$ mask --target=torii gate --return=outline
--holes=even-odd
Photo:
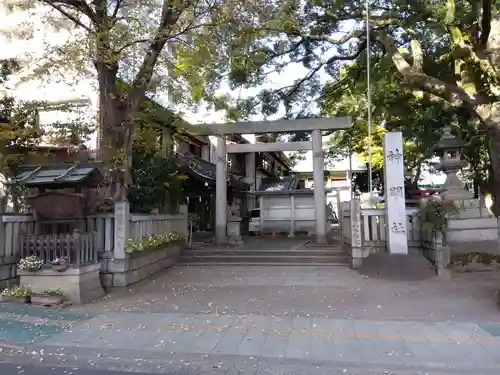
[[[189,131],[199,135],[218,135],[216,150],[216,212],[215,239],[217,244],[221,244],[227,241],[227,213],[226,209],[227,185],[227,153],[244,153],[267,152],[313,150],[313,169],[316,230],[316,242],[322,244],[326,243],[326,213],[324,171],[324,156],[322,144],[322,130],[338,130],[347,129],[352,126],[351,117],[345,117],[300,119],[292,120],[260,121],[192,125]],[[226,135],[235,134],[252,134],[297,132],[300,131],[312,131],[312,141],[277,143],[237,144],[226,145]]]

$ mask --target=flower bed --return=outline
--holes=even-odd
[[[128,240],[126,244],[126,249],[127,257],[124,259],[107,259],[105,268],[101,270],[101,279],[105,287],[124,287],[136,283],[149,277],[169,267],[174,264],[180,254],[181,249],[185,241],[186,237],[182,232],[172,232],[164,235],[146,236],[136,240]]]
[[[151,235],[145,236],[137,240],[130,239],[125,242],[125,247],[126,252],[130,254],[136,252],[149,251],[159,249],[171,244],[180,242],[185,241],[186,237],[182,232],[174,231],[169,233],[160,235]]]
[[[31,298],[33,294],[32,289],[30,285],[16,285],[8,289],[3,290],[1,296],[3,301],[7,301],[23,303],[31,303]]]
[[[20,271],[29,271],[34,272],[41,269],[43,265],[43,261],[35,255],[32,255],[25,258],[23,258],[19,261],[18,266],[18,267]]]

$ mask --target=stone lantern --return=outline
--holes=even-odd
[[[458,137],[451,134],[451,128],[446,126],[443,130],[443,134],[436,147],[436,149],[440,154],[441,161],[435,165],[436,168],[446,174],[446,179],[444,186],[443,198],[453,200],[453,201],[458,200],[473,199],[473,193],[466,190],[457,176],[457,172],[467,165],[467,162],[461,159],[462,152],[467,143]]]

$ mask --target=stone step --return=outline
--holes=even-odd
[[[326,262],[322,263],[300,262],[285,262],[287,261],[268,263],[270,262],[219,262],[185,262],[181,260],[175,265],[180,266],[205,266],[209,265],[220,266],[235,266],[233,265],[242,266],[285,266],[292,267],[303,266],[303,267],[316,265],[327,266],[349,266],[349,263],[347,261],[343,262],[332,262],[330,263]]]
[[[216,255],[209,254],[202,256],[187,256],[185,255],[181,256],[180,263],[250,263],[263,263],[267,264],[282,263],[306,263],[313,264],[336,263],[347,263],[347,256],[343,255],[317,256],[291,256],[279,255],[263,256],[262,254],[244,255]]]
[[[282,256],[287,257],[306,256],[344,256],[347,254],[341,249],[317,250],[313,249],[287,250],[267,250],[261,249],[257,250],[239,249],[190,249],[182,251],[182,256],[221,256],[225,255],[236,256],[261,256],[265,257],[270,256]]]

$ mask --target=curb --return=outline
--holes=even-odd
[[[5,341],[0,340],[0,349],[15,350],[25,350],[26,348],[26,346],[22,345],[23,344],[13,342]]]

